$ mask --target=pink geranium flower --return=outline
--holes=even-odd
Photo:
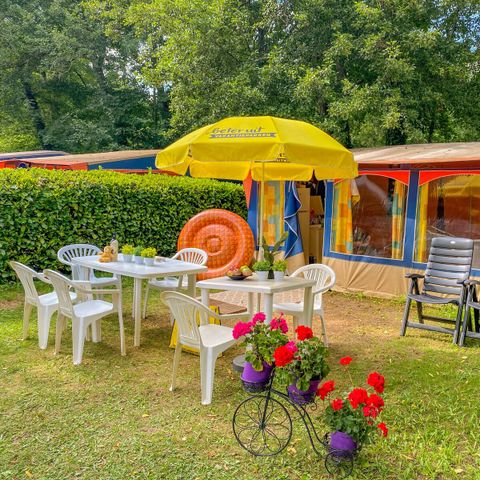
[[[240,338],[240,337],[248,334],[251,333],[253,325],[254,325],[253,322],[239,322],[234,326],[232,334],[234,339],[236,339]]]
[[[264,322],[266,318],[265,314],[262,312],[258,312],[252,317],[252,321],[253,325],[254,325],[259,322]]]

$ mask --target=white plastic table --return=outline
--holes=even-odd
[[[134,294],[133,313],[135,325],[134,334],[134,346],[140,346],[141,318],[141,309],[142,281],[160,277],[171,276],[177,276],[188,275],[187,295],[195,296],[196,284],[196,275],[207,271],[208,267],[172,259],[166,259],[162,261],[155,260],[154,266],[141,265],[129,262],[123,262],[123,256],[120,254],[117,262],[100,263],[99,256],[92,256],[72,258],[72,262],[82,267],[123,276],[134,278]]]
[[[255,304],[255,294],[264,294],[264,312],[266,316],[266,320],[269,321],[273,318],[273,297],[275,293],[279,293],[291,290],[304,289],[304,306],[305,318],[311,318],[313,314],[313,301],[312,288],[315,284],[315,280],[306,279],[299,277],[286,277],[280,281],[270,280],[260,281],[254,275],[238,282],[227,277],[221,277],[204,280],[197,282],[197,287],[201,289],[201,298],[204,305],[209,306],[209,295],[211,290],[236,291],[248,293],[248,303],[247,312],[249,317],[254,314]],[[231,315],[237,317],[239,315]]]

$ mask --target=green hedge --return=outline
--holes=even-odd
[[[15,278],[8,264],[8,260],[15,259],[36,269],[53,268],[60,269],[61,265],[56,261],[56,253],[60,247],[73,243],[91,243],[101,247],[109,242],[113,232],[117,233],[120,244],[128,243],[156,247],[161,255],[172,255],[176,250],[176,241],[183,226],[192,216],[206,209],[221,208],[232,211],[246,218],[245,197],[241,186],[227,182],[150,174],[146,175],[123,174],[106,171],[52,171],[40,169],[25,170],[2,169],[0,173],[0,282],[6,282]]]

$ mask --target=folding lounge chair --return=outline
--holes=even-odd
[[[479,320],[480,314],[480,304],[477,293],[477,286],[480,285],[480,282],[475,280],[467,280],[465,284],[468,290],[467,298],[465,308],[466,312],[464,317],[463,326],[460,338],[459,345],[464,347],[465,337],[480,339],[480,324]],[[471,323],[471,308],[474,312],[474,319],[473,326]]]
[[[418,328],[431,331],[435,331],[452,335],[454,344],[459,339],[460,325],[463,309],[466,299],[466,287],[464,283],[469,277],[471,268],[473,252],[473,240],[464,238],[444,237],[437,237],[432,239],[425,275],[417,274],[407,274],[407,278],[411,280],[406,302],[400,335],[405,336],[407,327]],[[452,304],[458,306],[456,320],[423,314],[423,304],[443,305]],[[412,322],[408,320],[412,300],[416,302],[418,317],[418,322]],[[448,328],[425,324],[424,320],[433,320],[440,323],[454,324],[454,328]],[[418,279],[423,279],[423,287],[420,293]]]

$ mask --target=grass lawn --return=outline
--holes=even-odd
[[[240,347],[229,350],[217,363],[213,404],[205,407],[200,404],[198,357],[183,353],[178,389],[174,394],[168,391],[173,353],[168,347],[170,332],[168,317],[156,294],[151,295],[150,317],[143,324],[141,348],[134,348],[130,305],[131,287],[125,289],[127,348],[127,357],[120,357],[117,319],[112,316],[104,320],[102,344],[86,343],[83,365],[72,366],[70,330],[65,333],[61,354],[53,356],[53,322],[47,351],[38,350],[35,319],[31,323],[29,340],[21,341],[23,294],[19,285],[0,288],[0,479],[193,479],[275,479],[302,480],[327,478],[322,458],[315,457],[300,423],[295,423],[292,441],[286,451],[274,458],[254,458],[239,447],[232,433],[231,420],[236,405],[246,397],[231,366],[232,358],[241,351]],[[461,349],[451,344],[451,337],[410,329],[404,339],[397,336],[404,303],[333,293],[326,296],[327,327],[330,335],[331,378],[346,389],[350,384],[337,363],[340,356],[351,355],[354,359],[351,369],[355,383],[363,383],[367,373],[375,368],[387,378],[385,421],[390,429],[390,436],[364,448],[356,464],[352,479],[480,479],[480,444],[479,435],[480,343],[471,340]],[[318,431],[326,431],[318,417]]]

